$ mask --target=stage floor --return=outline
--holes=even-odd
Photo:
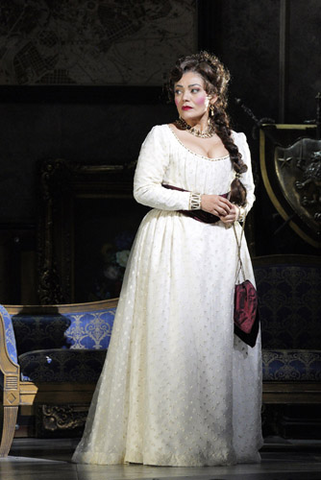
[[[262,456],[262,464],[250,465],[239,465],[232,467],[205,467],[201,468],[165,467],[153,467],[137,465],[113,466],[79,465],[71,463],[71,456],[77,444],[78,439],[39,439],[25,438],[15,439],[9,458],[0,459],[0,480],[130,480],[146,479],[153,480],[187,479],[193,480],[321,480],[321,441],[315,440],[286,440],[275,437],[268,437],[261,452]]]

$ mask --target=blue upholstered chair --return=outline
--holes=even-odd
[[[320,299],[321,287],[321,258],[316,256],[296,255],[269,255],[262,257],[255,257],[253,261],[259,297],[259,311],[262,330],[263,364],[263,397],[264,403],[287,404],[321,403],[321,303]]]
[[[15,430],[19,406],[41,404],[90,403],[93,392],[104,362],[110,339],[117,302],[117,299],[70,305],[44,306],[0,306],[0,383],[3,394],[3,423],[0,456],[7,456],[10,450]]]

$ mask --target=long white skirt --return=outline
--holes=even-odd
[[[120,464],[128,462],[156,465],[188,466],[223,465],[258,462],[260,458],[258,450],[262,445],[261,426],[261,349],[260,338],[254,348],[249,347],[233,335],[233,308],[237,250],[233,229],[225,227],[222,222],[212,225],[202,223],[175,212],[151,210],[142,221],[130,256],[106,361],[92,401],[83,438],[78,446],[73,458],[74,462],[100,464]],[[253,273],[246,242],[242,241],[242,256],[248,278],[254,283]]]

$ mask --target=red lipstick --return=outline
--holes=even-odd
[[[189,110],[193,108],[189,106],[188,106],[184,106],[183,105],[182,110]]]

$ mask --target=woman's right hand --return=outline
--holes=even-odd
[[[224,197],[217,195],[205,195],[205,194],[201,196],[201,209],[207,212],[215,215],[220,217],[224,217],[229,214],[233,206],[233,205],[229,200]]]

